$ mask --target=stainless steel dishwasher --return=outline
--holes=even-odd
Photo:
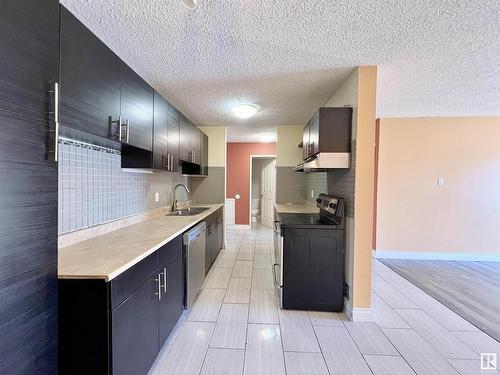
[[[186,281],[185,308],[190,309],[205,280],[205,254],[206,232],[206,225],[204,222],[197,225],[184,234],[183,239],[186,267]]]

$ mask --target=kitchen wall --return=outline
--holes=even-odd
[[[155,208],[171,205],[171,190],[176,183],[182,183],[187,184],[187,178],[182,176],[178,173],[167,172],[135,173],[128,172],[120,167],[121,159],[119,151],[88,145],[81,143],[60,140],[59,153],[59,196],[58,229],[60,234],[90,227],[122,218],[142,213]],[[185,193],[179,189],[179,197],[185,200]],[[155,193],[159,193],[159,202],[155,202]]]
[[[302,161],[302,149],[297,147],[302,140],[303,130],[304,125],[294,126],[277,126],[276,161],[276,203],[295,203],[299,204],[304,203],[306,196],[306,177],[304,173],[294,172],[293,168]]]
[[[234,198],[237,193],[242,197],[235,201],[235,224],[245,225],[249,224],[250,165],[250,155],[276,155],[276,143],[236,143],[227,143],[227,189],[226,198]]]
[[[350,75],[325,106],[353,106],[352,153],[351,168],[347,170],[337,170],[328,172],[327,179],[328,193],[345,197],[347,201],[345,270],[346,274],[346,281],[349,285],[349,295],[347,299],[354,310],[353,315],[356,320],[371,319],[370,309],[371,305],[371,260],[373,221],[374,157],[375,128],[376,84],[376,67],[359,67]]]
[[[500,237],[499,233],[500,209],[500,117],[490,118],[380,118],[377,202],[377,226],[376,251],[446,253],[465,253],[500,254]],[[438,177],[444,178],[444,185],[438,186]]]
[[[203,126],[199,127],[208,137],[208,176],[200,178],[190,178],[189,184],[191,192],[191,196],[195,204],[207,204],[224,203],[225,199],[226,162],[226,127],[216,126]]]
[[[327,172],[315,172],[311,173],[305,174],[305,200],[311,203],[316,204],[316,200],[320,193],[326,193],[328,189],[327,184]]]

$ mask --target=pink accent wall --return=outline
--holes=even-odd
[[[235,200],[235,224],[249,224],[249,212],[250,156],[253,155],[276,155],[276,143],[237,143],[227,143],[227,198],[234,198],[237,193],[242,197],[238,200]]]

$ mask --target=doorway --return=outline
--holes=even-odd
[[[249,203],[250,221],[251,224],[261,224],[269,227],[273,227],[274,217],[274,207],[276,192],[276,159],[275,155],[251,155],[250,160],[250,199]]]

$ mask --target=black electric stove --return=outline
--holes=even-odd
[[[343,307],[344,263],[344,225],[345,199],[321,193],[317,200],[317,205],[320,209],[319,213],[277,213],[275,220],[275,234],[273,276],[281,308],[288,309],[331,311],[342,311]]]

